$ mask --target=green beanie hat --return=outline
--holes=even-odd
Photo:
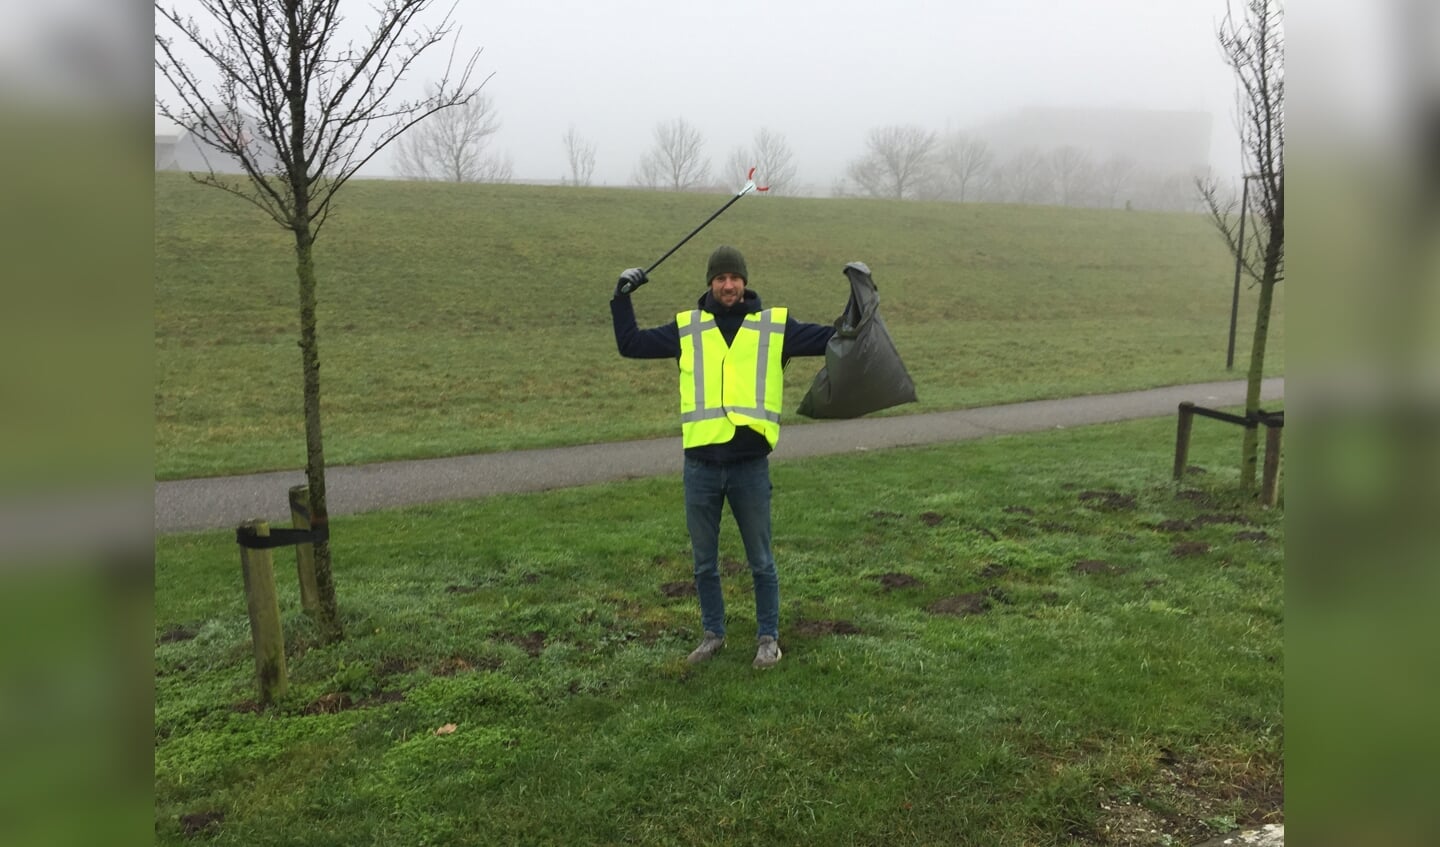
[[[744,257],[735,247],[723,245],[716,248],[709,258],[706,279],[707,284],[722,273],[732,273],[738,275],[748,283],[748,274]]]

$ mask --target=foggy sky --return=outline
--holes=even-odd
[[[667,0],[621,0],[615,2],[504,0],[461,4],[462,42],[483,47],[480,68],[495,74],[486,87],[505,125],[492,143],[513,158],[516,177],[559,178],[567,168],[561,136],[571,124],[597,146],[595,183],[626,184],[657,123],[681,116],[701,131],[715,169],[764,126],[785,136],[794,153],[801,182],[828,184],[862,153],[866,131],[876,126],[909,122],[937,130],[966,128],[1032,106],[1205,110],[1213,115],[1212,166],[1224,172],[1235,168],[1234,83],[1215,43],[1215,30],[1225,11],[1225,0],[1086,0],[892,0],[882,3],[847,0],[802,0],[680,4]]]
[[[800,182],[827,188],[863,150],[867,130],[891,124],[917,124],[933,130],[967,129],[1032,106],[1196,110],[1212,115],[1211,166],[1223,174],[1238,171],[1233,78],[1216,45],[1215,31],[1226,10],[1225,0],[1085,0],[891,0],[881,3],[846,0],[733,0],[723,3],[677,3],[672,0],[477,0],[456,5],[460,52],[482,48],[477,67],[504,126],[491,140],[491,150],[511,157],[515,179],[559,179],[569,172],[561,137],[571,125],[596,148],[595,184],[628,185],[657,124],[682,117],[701,132],[714,173],[737,146],[750,144],[761,127],[782,134],[792,148]],[[449,51],[431,47],[408,81],[411,95],[440,76]],[[346,4],[351,28],[371,20],[368,3]],[[389,175],[388,150],[367,165],[362,175]]]

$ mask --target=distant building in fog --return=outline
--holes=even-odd
[[[1029,148],[1045,152],[1068,146],[1087,152],[1097,163],[1115,157],[1131,159],[1140,168],[1160,173],[1195,173],[1209,169],[1213,120],[1209,112],[1167,110],[1054,108],[1030,107],[1010,116],[976,127],[971,134],[986,140],[1001,157]]]
[[[203,143],[191,132],[167,122],[166,127],[157,126],[155,134],[155,169],[206,173],[212,171],[224,174],[240,174],[244,172],[238,160]],[[265,172],[279,171],[279,161],[270,146],[264,143],[258,122],[247,116],[245,123],[247,139],[257,139],[253,154],[257,165]]]

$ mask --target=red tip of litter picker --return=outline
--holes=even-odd
[[[753,184],[753,177],[757,168],[752,166],[747,173],[747,180]],[[754,190],[762,192],[770,190],[768,185],[766,186],[756,186]]]

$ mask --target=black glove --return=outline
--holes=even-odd
[[[648,281],[648,277],[644,269],[636,267],[625,270],[619,277],[615,291],[615,296],[627,296],[636,289]]]

